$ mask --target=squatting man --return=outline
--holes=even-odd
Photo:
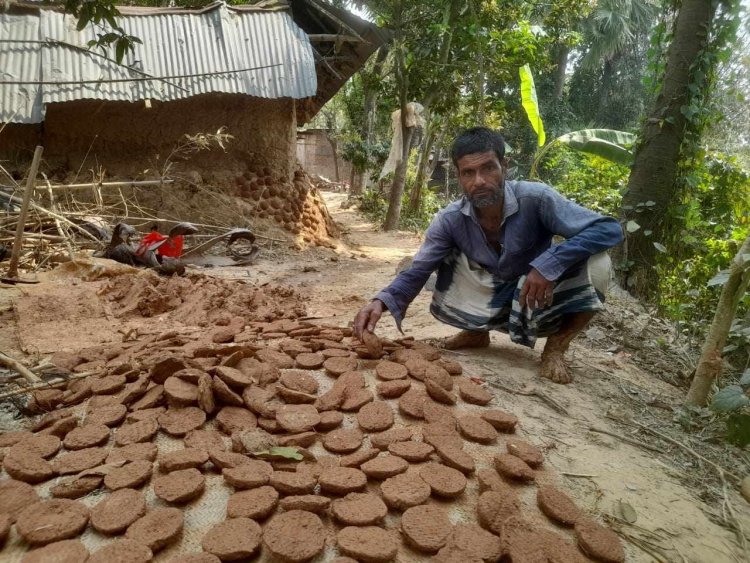
[[[558,383],[569,383],[573,378],[564,361],[564,355],[574,337],[583,330],[603,304],[610,277],[611,264],[605,251],[623,241],[623,232],[616,219],[598,214],[565,198],[549,186],[537,182],[508,180],[504,138],[500,133],[484,127],[467,129],[454,140],[451,154],[464,195],[437,213],[425,234],[425,239],[409,268],[403,271],[368,304],[359,311],[354,320],[354,333],[359,338],[365,330],[372,332],[386,308],[400,327],[407,309],[436,269],[437,279],[430,310],[437,320],[460,329],[459,333],[443,341],[446,349],[488,347],[492,330],[507,332],[514,343],[533,347],[538,337],[548,337],[541,358],[540,375]],[[555,235],[563,237],[564,241],[553,245]]]

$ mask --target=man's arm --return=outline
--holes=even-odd
[[[622,228],[616,219],[602,215],[579,205],[567,199],[552,189],[547,189],[542,200],[540,214],[542,222],[549,231],[566,239],[562,244],[552,246],[529,264],[547,280],[554,281],[573,265],[593,255],[606,250],[622,242],[623,238]]]
[[[432,272],[436,270],[440,264],[454,246],[453,236],[446,224],[443,214],[438,214],[433,220],[425,234],[425,239],[410,267],[399,274],[391,284],[377,294],[372,302],[363,308],[355,319],[354,332],[358,336],[367,324],[374,327],[385,307],[391,313],[400,329],[402,320],[409,305],[420,292]]]

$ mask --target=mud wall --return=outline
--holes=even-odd
[[[325,130],[316,129],[299,132],[297,139],[297,158],[302,167],[310,174],[318,175],[336,182],[349,182],[351,173],[351,164],[345,161],[339,156],[334,154],[333,148],[327,139]],[[339,178],[336,177],[336,161],[338,161]]]
[[[295,168],[296,134],[295,101],[291,99],[268,100],[236,94],[212,93],[169,102],[134,103],[86,100],[48,105],[44,124],[38,125],[10,125],[0,135],[0,159],[19,166],[31,158],[35,144],[41,143],[45,150],[44,156],[49,170],[54,173],[78,170],[83,162],[83,170],[103,168],[108,176],[138,178],[147,170],[162,170],[166,160],[185,134],[214,133],[222,127],[234,137],[223,151],[200,152],[175,159],[183,170],[198,174],[204,182],[220,182],[249,170],[267,168],[279,176],[292,179]]]

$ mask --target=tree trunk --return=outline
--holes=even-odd
[[[608,123],[607,109],[606,107],[610,96],[610,92],[614,73],[614,67],[611,59],[605,59],[600,85],[597,113],[599,122]]]
[[[555,100],[561,101],[563,97],[566,75],[566,70],[570,48],[564,44],[559,44],[556,49],[555,58],[556,65],[553,77],[553,96]]]
[[[750,284],[750,259],[744,257],[750,255],[750,236],[748,236],[741,248],[732,261],[729,270],[729,278],[723,287],[713,321],[706,337],[691,385],[686,398],[686,404],[690,405],[703,406],[707,404],[708,395],[714,382],[721,375],[723,362],[722,355],[726,342],[739,302],[745,294]]]
[[[406,122],[406,111],[402,108],[401,120],[403,147],[401,158],[396,167],[389,198],[389,205],[384,224],[384,230],[388,231],[397,229],[400,217],[402,204],[402,198],[404,190],[412,137],[415,130],[415,127],[407,127]]]
[[[433,147],[435,138],[435,130],[434,123],[428,117],[425,133],[417,163],[417,171],[410,198],[410,210],[414,211],[418,210],[421,202],[421,195],[426,183],[426,175],[429,165],[429,157]]]
[[[691,69],[702,50],[706,48],[708,33],[715,13],[716,3],[705,0],[683,0],[676,19],[673,39],[669,47],[662,88],[642,129],[625,195],[620,210],[620,216],[624,222],[632,220],[640,225],[640,229],[626,235],[625,243],[617,252],[619,267],[623,269],[620,275],[621,284],[637,296],[644,298],[651,298],[657,293],[658,283],[655,268],[656,249],[653,243],[664,241],[667,213],[676,193],[676,177],[681,145],[685,136],[687,121],[681,110],[689,97],[689,87],[693,82],[701,89],[706,82],[696,80]],[[648,207],[643,206],[648,201],[655,202]]]
[[[340,177],[338,157],[337,144],[337,140],[328,135],[325,135],[331,147],[333,155],[334,170],[335,176],[335,182],[339,183],[341,181]]]

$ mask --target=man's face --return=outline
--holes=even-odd
[[[502,201],[505,175],[507,166],[505,161],[500,161],[494,151],[465,155],[457,160],[459,182],[467,197],[476,208],[485,208],[496,204]]]

